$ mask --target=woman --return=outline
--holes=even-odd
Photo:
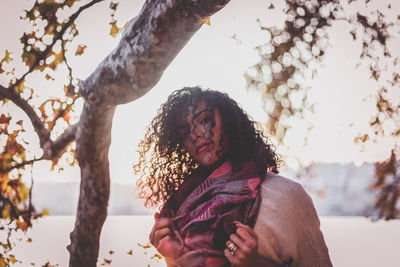
[[[147,206],[163,205],[160,213],[155,213],[155,223],[150,234],[150,241],[165,258],[168,266],[272,266],[302,263],[318,266],[330,266],[329,256],[319,228],[319,222],[311,202],[306,194],[299,185],[284,178],[271,173],[277,173],[278,161],[277,156],[263,135],[236,102],[223,93],[194,87],[181,89],[172,93],[166,103],[162,105],[139,146],[140,160],[134,167],[136,173],[143,173],[138,182],[139,196],[145,199]],[[275,225],[276,221],[289,219],[289,215],[275,210],[282,204],[286,211],[290,205],[296,209],[296,203],[292,203],[290,195],[296,195],[300,205],[308,201],[311,206],[305,211],[313,224],[310,231],[307,227],[291,226],[300,231],[300,235],[292,233],[291,229],[281,229]],[[300,236],[305,232],[306,239],[299,238],[304,244],[298,244],[296,239],[286,238]],[[318,258],[312,261],[306,260],[298,252],[304,253],[307,258]],[[296,248],[311,245],[318,248],[302,249]],[[288,196],[278,197],[286,188]],[[284,221],[283,224],[302,223]],[[275,193],[274,188],[283,187]],[[268,199],[272,195],[276,199]],[[285,245],[286,241],[293,242]]]

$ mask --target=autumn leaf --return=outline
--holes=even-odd
[[[7,123],[5,124],[9,124],[9,122],[11,119],[11,117],[7,117],[5,114],[1,114],[0,119],[0,123],[2,124]]]
[[[1,61],[1,63],[6,62],[6,63],[10,63],[12,61],[11,54],[13,54],[6,49],[5,51],[5,55]]]
[[[80,44],[79,46],[78,44],[78,46],[75,53],[76,56],[81,55],[85,52],[83,51],[88,47],[85,45]]]
[[[132,249],[128,251],[127,254],[129,255],[133,255],[133,250]]]
[[[72,7],[75,2],[80,1],[78,0],[66,0],[65,3],[68,7]]]
[[[20,93],[22,93],[25,88],[24,84],[25,80],[22,80],[18,85],[14,87],[15,92]]]
[[[28,243],[32,243],[32,239],[31,238],[27,238],[26,242]]]
[[[275,8],[273,4],[271,3],[269,7],[268,6],[268,10],[269,8],[270,10]]]
[[[5,260],[2,256],[1,254],[0,256],[0,267],[6,267],[7,265],[6,261]]]
[[[12,53],[7,50],[5,50],[5,55],[1,61],[0,62],[0,73],[2,73],[5,71],[2,69],[2,65],[5,61],[5,63],[8,63],[12,61],[12,59],[10,55],[12,55],[10,54]]]
[[[102,266],[111,264],[112,262],[112,260],[106,259],[104,257],[104,260],[102,264],[101,263]]]
[[[9,257],[9,261],[13,264],[17,261],[14,255],[10,255]]]
[[[46,80],[56,80],[48,74],[45,75]]]
[[[159,254],[158,253],[154,254],[151,258],[151,259],[155,258],[160,260],[160,259],[164,258]]]
[[[48,216],[49,214],[48,210],[47,209],[43,209],[41,213],[41,216]]]
[[[110,255],[114,254],[114,252],[115,251],[111,250],[109,252]]]
[[[68,111],[64,113],[63,116],[64,121],[67,122],[68,125],[70,125],[70,116]]]
[[[211,17],[207,18],[207,20],[203,23],[210,26],[211,25],[210,18]]]
[[[116,37],[119,32],[119,29],[116,24],[116,21],[112,21],[109,23],[111,26],[110,33],[109,33],[112,37]]]
[[[113,10],[114,11],[116,11],[117,8],[119,3],[115,2],[111,2],[109,8]]]
[[[136,244],[139,246],[145,249],[151,248],[150,242],[149,242],[145,245],[138,243]]]
[[[25,232],[27,229],[28,228],[28,224],[27,223],[23,221],[17,220],[16,223],[17,228],[18,228],[23,231]]]

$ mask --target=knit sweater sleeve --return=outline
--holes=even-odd
[[[268,173],[262,182],[261,189],[262,198],[256,223],[254,229],[258,237],[258,242],[259,266],[294,266],[305,267],[322,266],[332,266],[327,248],[320,227],[320,223],[315,209],[312,200],[299,183],[293,181],[278,175]]]

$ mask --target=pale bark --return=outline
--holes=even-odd
[[[71,243],[68,247],[70,254],[70,266],[76,266],[95,267],[97,262],[100,235],[102,226],[106,218],[110,183],[108,153],[111,140],[111,129],[112,119],[116,105],[132,101],[142,96],[147,92],[157,83],[165,69],[197,30],[202,26],[206,19],[227,4],[230,0],[147,0],[139,15],[130,21],[126,28],[118,47],[108,56],[104,60],[90,76],[79,85],[80,91],[85,99],[85,103],[76,135],[77,147],[77,156],[81,170],[81,186],[75,227],[71,235]]]
[[[107,215],[107,208],[109,196],[110,184],[109,164],[108,157],[109,146],[111,142],[111,131],[112,119],[115,108],[114,106],[109,106],[85,104],[81,115],[80,124],[77,132],[76,143],[77,150],[76,151],[77,157],[81,171],[81,176],[80,191],[77,214],[74,231],[70,234],[71,243],[68,247],[70,254],[70,266],[96,266],[99,246],[99,240],[102,227]]]
[[[203,25],[207,18],[219,10],[229,2],[229,0],[163,0],[152,0],[145,3],[139,15],[129,22],[119,44],[115,50],[111,52],[88,78],[79,85],[80,91],[87,101],[91,103],[100,103],[108,105],[116,105],[130,102],[144,95],[157,83],[165,69],[198,29]]]

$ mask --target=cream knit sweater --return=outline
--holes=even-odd
[[[323,267],[328,266],[332,266],[327,248],[320,227],[320,223],[311,199],[300,184],[278,175],[267,173],[262,182],[261,188],[262,200],[254,229],[258,237],[258,253],[260,256],[258,262],[258,266],[293,266],[310,267],[319,266]]]

